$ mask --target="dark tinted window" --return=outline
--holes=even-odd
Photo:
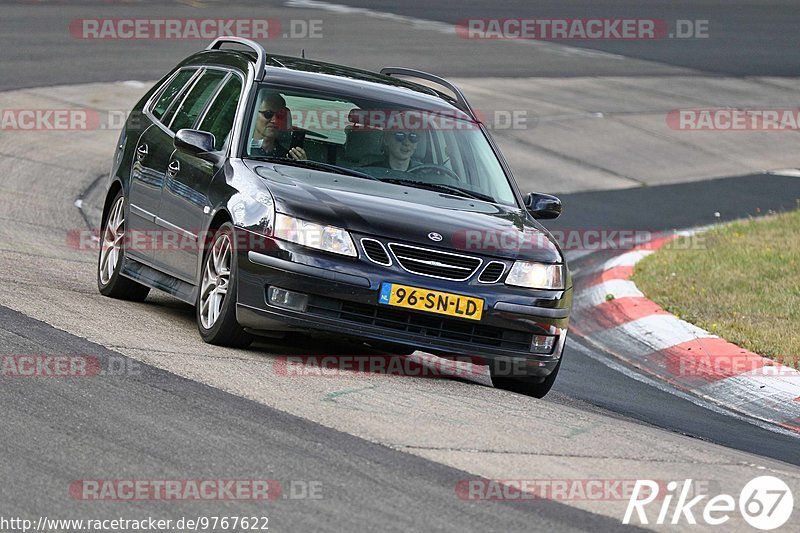
[[[194,74],[195,70],[181,70],[168,84],[161,94],[152,110],[153,115],[159,119],[161,118],[175,97],[181,90],[189,79]]]
[[[186,128],[191,128],[207,102],[214,93],[219,84],[226,75],[226,71],[216,70],[207,70],[201,76],[191,89],[178,108],[170,125],[170,129],[176,132],[181,129]]]
[[[228,136],[233,126],[236,110],[240,95],[242,85],[240,79],[236,76],[232,76],[219,93],[209,108],[198,129],[209,132],[215,135],[215,150],[219,150],[223,147]]]

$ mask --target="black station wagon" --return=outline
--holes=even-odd
[[[557,197],[535,193],[522,195],[490,134],[457,87],[431,74],[404,68],[386,68],[378,73],[304,59],[267,54],[258,43],[224,36],[182,62],[150,90],[134,108],[118,140],[104,206],[97,280],[102,295],[141,302],[153,287],[196,306],[198,330],[205,341],[219,345],[245,347],[258,335],[276,336],[288,331],[322,331],[408,352],[418,349],[444,356],[478,357],[488,363],[494,384],[540,397],[549,392],[558,371],[566,338],[572,295],[571,278],[562,252],[537,219],[558,217],[562,207]]]

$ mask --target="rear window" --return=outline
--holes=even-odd
[[[180,70],[172,79],[163,90],[156,103],[153,107],[151,112],[156,118],[161,119],[167,109],[189,80],[195,71],[193,70]]]
[[[170,129],[176,132],[181,129],[186,128],[191,128],[208,101],[215,92],[220,83],[225,77],[227,72],[219,70],[206,70],[184,98],[176,112],[170,125]]]
[[[242,84],[238,77],[232,76],[218,94],[214,101],[209,108],[198,129],[212,133],[215,138],[214,150],[221,150],[225,143],[232,129],[241,90]]]

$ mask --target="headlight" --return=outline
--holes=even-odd
[[[506,285],[511,285],[529,288],[542,289],[564,289],[564,284],[563,265],[559,264],[547,264],[525,261],[516,261],[512,267],[505,281]]]
[[[274,237],[305,246],[338,254],[350,256],[358,256],[352,239],[347,231],[333,226],[325,226],[278,213],[275,218]]]

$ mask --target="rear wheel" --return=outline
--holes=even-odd
[[[149,293],[149,288],[121,275],[120,272],[122,267],[125,251],[125,239],[126,225],[123,194],[121,190],[115,197],[109,210],[102,229],[97,271],[97,281],[99,292],[104,295],[113,298],[134,301],[143,301]]]
[[[212,245],[205,253],[201,276],[201,283],[196,306],[196,315],[199,332],[204,341],[216,345],[232,347],[247,347],[253,340],[253,336],[245,331],[236,320],[237,264],[234,246],[234,236],[232,224],[226,222],[216,232],[212,240]]]
[[[555,381],[560,368],[561,361],[560,359],[553,371],[545,378],[531,376],[518,378],[501,377],[492,375],[492,382],[496,388],[507,390],[518,393],[537,398],[543,398],[551,389]],[[490,365],[490,372],[493,367]]]

